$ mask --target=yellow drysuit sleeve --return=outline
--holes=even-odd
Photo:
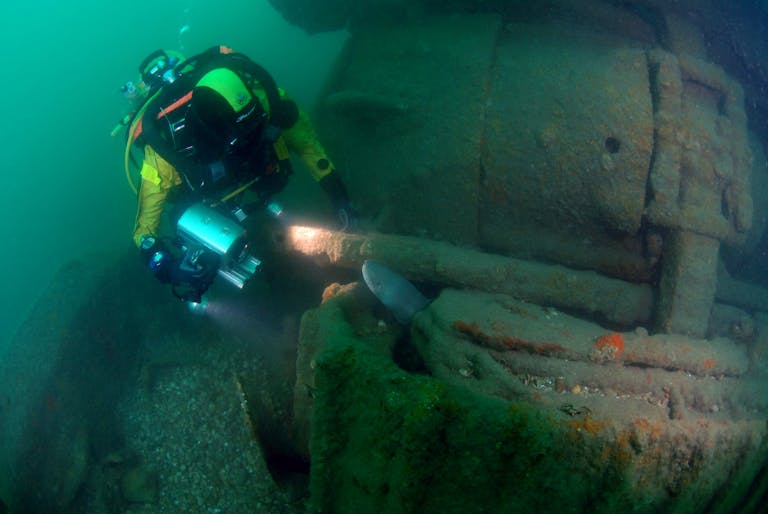
[[[284,130],[283,133],[288,149],[296,154],[306,165],[315,180],[319,181],[331,172],[334,168],[333,164],[328,157],[325,150],[319,141],[307,113],[303,110],[299,108],[299,117],[295,124],[289,128]],[[281,88],[280,92],[282,99],[289,99]]]
[[[172,165],[157,154],[148,144],[144,150],[144,158],[141,170],[142,179],[138,197],[138,205],[133,237],[134,243],[140,248],[142,238],[149,235],[156,236],[160,222],[165,202],[171,188],[181,184],[181,177]]]

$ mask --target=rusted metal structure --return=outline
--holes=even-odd
[[[627,281],[653,284],[658,294],[652,327],[658,331],[705,336],[715,296],[719,245],[741,245],[752,228],[753,206],[750,178],[753,168],[742,88],[719,67],[701,57],[653,45],[653,35],[634,19],[635,39],[573,26],[506,22],[498,15],[427,17],[416,23],[369,28],[352,35],[318,109],[321,129],[346,177],[358,206],[379,230],[440,240],[508,256],[557,263],[576,269],[587,269]]]
[[[312,256],[329,265],[354,268],[367,259],[381,260],[411,278],[448,287],[405,329],[423,367],[403,362],[397,348],[398,331],[381,321],[354,287],[329,290],[326,303],[303,318],[295,402],[296,421],[312,460],[313,502],[319,512],[355,504],[361,511],[407,512],[410,504],[428,513],[451,509],[610,512],[632,509],[651,512],[758,512],[766,494],[765,290],[729,277],[720,250],[749,255],[762,235],[766,216],[761,198],[766,169],[759,141],[750,138],[743,86],[708,54],[701,27],[656,3],[544,2],[561,16],[529,12],[497,2],[420,3],[408,10],[398,1],[351,4],[339,0],[320,17],[292,2],[284,8],[315,29],[333,24],[334,16],[352,22],[350,39],[318,105],[319,128],[372,231],[353,235],[296,226],[285,237],[288,249]],[[506,455],[503,434],[535,434]],[[470,479],[484,494],[462,488],[462,473],[483,461]],[[556,449],[538,447],[549,437],[561,438]],[[555,478],[543,485],[539,473]]]

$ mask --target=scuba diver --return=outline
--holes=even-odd
[[[338,214],[342,230],[349,229],[356,221],[345,187],[317,137],[307,115],[279,88],[266,70],[244,55],[220,45],[187,59],[175,53],[158,50],[149,55],[140,65],[141,81],[136,85],[127,82],[124,92],[136,99],[134,112],[120,122],[129,129],[125,161],[129,180],[138,194],[138,207],[133,237],[146,264],[161,282],[171,284],[173,293],[184,301],[198,302],[218,274],[241,288],[261,263],[248,253],[244,230],[240,224],[251,213],[258,209],[280,210],[270,203],[270,197],[284,188],[291,173],[290,152],[297,154],[329,197]],[[160,237],[159,226],[167,201],[176,205],[176,237]],[[140,169],[141,183],[138,191],[130,177],[131,161]],[[246,191],[252,193],[250,204],[245,201]],[[140,161],[134,158],[134,152],[143,156]]]

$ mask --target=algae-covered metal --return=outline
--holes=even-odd
[[[523,258],[563,264],[574,269],[589,269],[624,280],[657,284],[662,299],[655,324],[658,330],[704,336],[715,291],[718,252],[721,244],[738,245],[751,235],[753,207],[750,185],[752,166],[742,88],[720,68],[703,58],[671,52],[645,35],[623,37],[573,24],[508,22],[496,14],[427,16],[417,24],[391,24],[354,32],[320,102],[319,126],[344,175],[356,204],[379,230],[441,240]],[[666,250],[675,266],[661,270]],[[695,239],[696,247],[684,246]]]

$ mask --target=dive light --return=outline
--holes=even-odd
[[[177,234],[189,248],[202,247],[218,254],[221,258],[221,264],[218,270],[218,275],[237,287],[242,288],[253,275],[262,263],[248,252],[245,229],[233,220],[220,212],[201,203],[197,203],[188,208],[182,215],[177,223]]]

